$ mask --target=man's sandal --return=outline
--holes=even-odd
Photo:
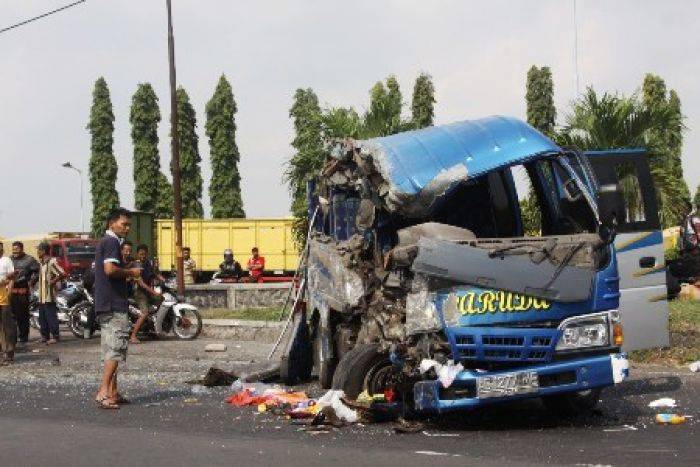
[[[101,397],[103,398],[95,399],[95,401],[100,409],[111,410],[116,410],[120,409],[120,407],[117,402],[109,397]]]

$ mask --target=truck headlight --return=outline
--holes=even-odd
[[[608,312],[572,317],[567,319],[562,322],[558,328],[562,333],[556,347],[556,351],[588,348],[618,346],[622,345],[622,329],[617,311],[612,311]]]

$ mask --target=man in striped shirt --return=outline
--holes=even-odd
[[[42,341],[48,345],[57,343],[59,339],[59,324],[57,314],[57,310],[55,302],[56,288],[58,282],[65,278],[66,274],[55,258],[50,257],[49,252],[49,243],[43,242],[37,247],[37,251],[40,262],[40,269],[38,286],[39,298],[39,322]]]

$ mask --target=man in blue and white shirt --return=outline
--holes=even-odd
[[[106,409],[119,409],[119,404],[128,403],[117,391],[117,375],[118,363],[126,361],[130,324],[128,316],[128,278],[140,278],[140,268],[127,268],[121,253],[121,244],[129,232],[131,225],[131,213],[122,207],[111,211],[107,220],[107,231],[96,247],[94,297],[96,318],[100,323],[101,335],[102,359],[104,363],[102,379],[96,398],[99,407]]]

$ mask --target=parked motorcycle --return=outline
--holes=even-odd
[[[202,331],[202,319],[196,307],[190,304],[184,303],[184,299],[180,298],[171,287],[163,285],[154,287],[163,295],[163,300],[159,306],[152,307],[148,318],[140,330],[141,333],[159,337],[172,333],[181,339],[195,339]],[[71,330],[76,337],[84,338],[83,331],[88,324],[90,315],[93,311],[92,297],[90,297],[89,305],[81,306],[76,305],[72,310],[70,322]],[[128,315],[133,327],[140,315],[140,311],[134,302],[130,301]],[[91,334],[100,327],[95,322]]]
[[[83,288],[80,282],[68,282],[66,287],[56,293],[55,301],[57,308],[57,315],[59,324],[67,324],[70,328],[71,312],[72,308],[78,303],[86,299],[83,294]],[[38,330],[40,329],[39,318],[39,300],[38,291],[33,291],[29,300],[30,326]]]
[[[195,339],[202,331],[202,319],[197,308],[193,305],[184,302],[184,298],[178,296],[172,286],[163,284],[153,287],[157,292],[161,293],[163,299],[159,306],[152,307],[148,317],[140,331],[158,337],[173,333],[179,338],[187,340]],[[129,305],[129,317],[132,325],[139,319],[140,311],[133,302]]]

